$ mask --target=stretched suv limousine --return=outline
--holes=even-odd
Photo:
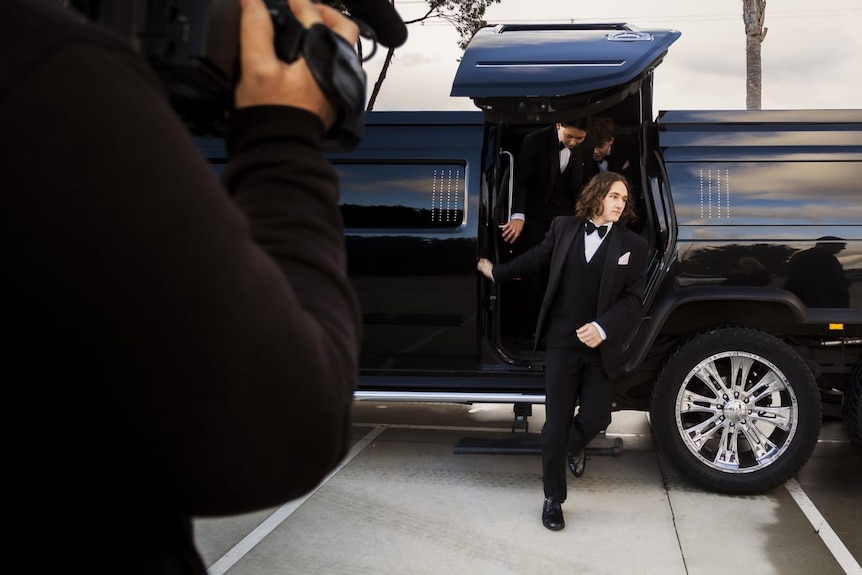
[[[637,231],[649,242],[651,257],[639,326],[628,344],[623,376],[614,382],[614,410],[647,410],[659,446],[688,479],[707,489],[731,493],[756,493],[779,485],[799,471],[815,447],[823,413],[844,417],[851,440],[862,451],[862,414],[862,110],[663,111],[653,118],[653,73],[681,33],[671,30],[643,30],[623,24],[503,25],[481,29],[467,47],[450,95],[474,100],[476,112],[376,112],[368,114],[364,141],[355,151],[330,155],[340,175],[350,274],[363,305],[365,326],[358,399],[542,404],[544,353],[523,337],[523,280],[494,285],[475,271],[479,256],[499,263],[514,256],[498,230],[509,218],[513,176],[520,170],[518,148],[525,134],[542,126],[574,118],[602,116],[615,120],[618,139],[626,139],[637,152]]]

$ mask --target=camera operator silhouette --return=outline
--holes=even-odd
[[[263,0],[237,0],[240,72],[226,140],[229,159],[220,181],[168,99],[166,87],[130,40],[55,0],[2,0],[0,8],[0,125],[7,144],[0,158],[4,204],[0,258],[4,367],[8,377],[6,403],[19,413],[5,417],[7,485],[14,498],[4,517],[14,528],[9,545],[27,566],[10,572],[205,575],[207,569],[194,544],[192,518],[246,513],[278,505],[311,491],[339,463],[351,445],[351,413],[357,373],[361,320],[359,304],[348,279],[337,173],[323,155],[325,136],[344,110],[321,86],[304,56],[289,64],[277,58],[272,14]],[[360,26],[334,9],[305,0],[290,0],[290,10],[306,30],[354,46]],[[140,4],[116,1],[114,8]]]
[[[840,238],[832,236],[825,236],[818,239],[814,247],[794,254],[788,262],[788,275],[783,288],[794,293],[809,307],[823,307],[844,308],[849,307],[849,289],[850,283],[836,255],[846,248],[846,243]]]

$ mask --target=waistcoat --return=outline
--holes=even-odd
[[[579,341],[574,331],[586,323],[596,319],[598,299],[602,273],[607,251],[607,241],[603,241],[590,262],[586,261],[584,250],[584,233],[580,232],[569,248],[561,273],[560,282],[550,308],[548,330],[545,339],[547,347],[557,347],[591,349]]]

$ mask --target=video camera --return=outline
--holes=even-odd
[[[71,4],[95,21],[112,29],[128,40],[147,60],[164,84],[175,110],[194,133],[201,135],[223,135],[227,112],[232,104],[233,92],[239,73],[239,0],[72,0]],[[365,74],[355,50],[342,38],[322,25],[305,29],[291,13],[286,0],[265,0],[272,16],[275,29],[276,54],[288,63],[303,55],[322,90],[338,109],[338,119],[327,134],[327,142],[337,149],[350,150],[361,141],[364,124]],[[391,48],[399,46],[407,39],[406,27],[389,0],[341,0],[359,26],[363,36]]]

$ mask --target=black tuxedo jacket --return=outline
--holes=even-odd
[[[522,142],[515,166],[515,178],[512,203],[512,213],[525,213],[525,225],[530,245],[538,244],[544,235],[545,230],[542,212],[561,174],[559,168],[560,149],[556,126],[552,125],[529,133]],[[567,173],[574,203],[586,180],[585,161],[592,155],[592,148],[583,143],[571,150],[570,164],[571,168]]]
[[[644,294],[647,263],[648,244],[643,238],[620,224],[614,224],[604,241],[607,245],[606,259],[603,268],[595,320],[605,331],[607,338],[599,347],[606,372],[611,378],[621,374],[622,348],[632,331],[640,323],[632,319],[640,316],[642,298]],[[546,330],[546,323],[551,305],[556,295],[567,254],[574,244],[576,234],[583,233],[583,224],[573,216],[556,218],[541,243],[509,262],[495,265],[493,271],[494,281],[503,281],[537,272],[550,263],[549,278],[537,321],[535,348]]]

